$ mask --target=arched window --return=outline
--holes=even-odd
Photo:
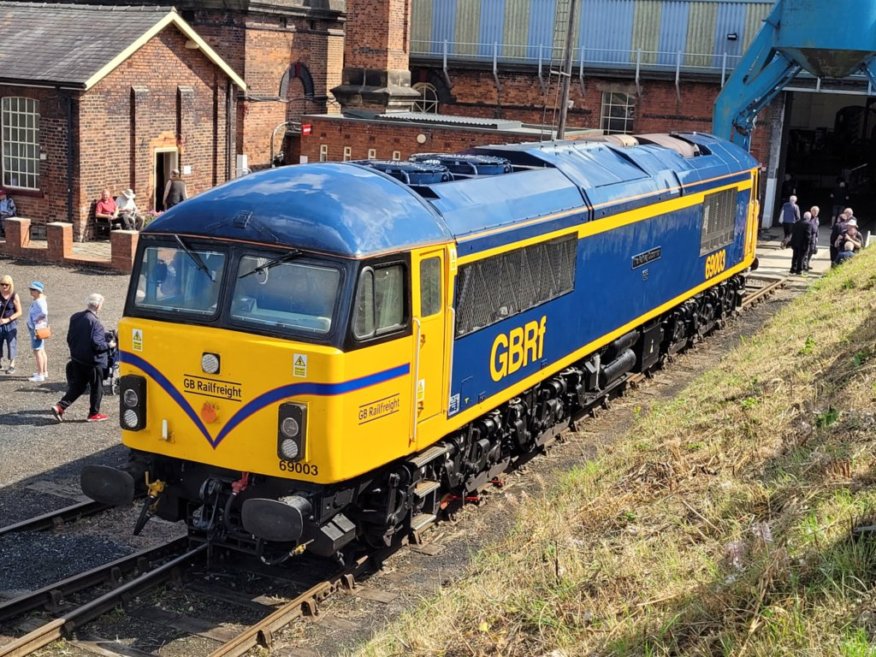
[[[414,111],[429,113],[438,113],[439,102],[437,88],[429,82],[418,82],[411,87],[420,94],[420,98],[412,104]]]
[[[0,123],[2,130],[2,185],[15,188],[39,189],[39,101],[23,97],[4,97],[0,103]]]

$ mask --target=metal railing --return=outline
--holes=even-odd
[[[741,55],[726,53],[701,53],[678,51],[674,52],[639,49],[604,49],[575,47],[571,53],[576,70],[595,69],[620,69],[693,73],[716,75],[726,78],[739,62]],[[561,48],[541,44],[537,45],[521,44],[460,42],[448,41],[411,40],[411,57],[474,62],[498,65],[532,65],[541,69],[562,61],[563,53]]]

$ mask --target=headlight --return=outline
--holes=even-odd
[[[220,358],[218,354],[206,352],[202,354],[201,365],[202,371],[208,374],[217,374],[220,369]]]
[[[289,439],[281,439],[279,446],[280,455],[287,460],[295,460],[299,455],[299,447],[295,440]]]
[[[299,434],[300,430],[300,426],[297,420],[293,417],[287,417],[282,420],[280,427],[281,434],[286,437],[292,439],[296,438]]]
[[[305,458],[306,425],[307,409],[306,405],[290,403],[280,404],[278,415],[278,434],[277,453],[280,458],[286,461],[297,461]]]
[[[146,428],[146,378],[136,375],[126,375],[120,378],[120,416],[119,414],[121,428],[131,431],[138,431]]]
[[[139,417],[136,411],[132,409],[128,409],[123,412],[122,417],[123,428],[131,430],[135,430],[135,429],[139,423]]]

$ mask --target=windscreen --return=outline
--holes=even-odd
[[[231,297],[231,318],[235,321],[258,326],[325,334],[331,330],[333,313],[338,298],[341,275],[338,269],[309,262],[287,261],[249,255],[245,255],[240,258]]]
[[[216,251],[184,248],[167,246],[145,248],[140,270],[134,304],[139,309],[197,315],[211,315],[216,312],[226,259],[225,253]]]

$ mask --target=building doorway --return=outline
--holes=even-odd
[[[172,171],[179,168],[178,159],[178,151],[174,148],[156,149],[154,156],[154,178],[155,182],[153,204],[156,211],[161,211],[165,210],[163,198],[166,184],[169,179]]]
[[[839,207],[852,206],[859,219],[872,220],[876,212],[876,196],[873,192],[873,182],[876,177],[876,157],[873,150],[876,145],[876,106],[873,99],[864,94],[816,93],[795,92],[786,120],[789,127],[784,170],[785,186],[794,188],[802,209],[807,209],[811,205],[820,205],[822,222],[829,221]]]

